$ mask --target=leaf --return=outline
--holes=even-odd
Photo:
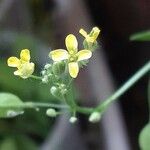
[[[9,118],[14,117],[23,113],[23,109],[18,107],[24,103],[17,97],[17,96],[10,93],[0,93],[0,118]]]
[[[1,142],[0,146],[0,150],[17,150],[16,144],[14,139],[10,138],[7,138]]]
[[[16,136],[15,139],[16,140],[17,150],[38,150],[38,147],[36,143],[30,138],[25,135],[18,135],[20,136]]]
[[[130,36],[130,40],[133,41],[150,41],[150,30],[146,31],[145,31],[134,34]]]
[[[139,143],[141,150],[150,150],[150,124],[147,124],[142,130],[139,136]]]
[[[38,148],[36,143],[30,138],[25,135],[22,135],[18,134],[20,135],[15,135],[6,137],[0,144],[0,150],[37,150]]]

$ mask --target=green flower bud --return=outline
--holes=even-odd
[[[78,119],[74,116],[72,116],[69,120],[70,123],[75,123],[77,120]]]
[[[46,75],[46,70],[42,70],[44,71],[41,71],[42,76]]]
[[[45,68],[46,70],[51,68],[53,66],[51,64],[47,64],[44,66],[44,70]]]
[[[101,114],[98,112],[94,112],[90,115],[89,120],[90,122],[94,123],[99,122],[101,118]]]
[[[58,99],[62,99],[62,95],[60,91],[59,87],[55,86],[52,86],[50,90],[51,94]]]
[[[49,82],[48,77],[46,74],[42,79],[42,83],[46,83],[45,84]]]
[[[95,41],[92,43],[88,42],[85,40],[84,39],[83,44],[84,48],[89,50],[93,52],[93,51],[97,49],[98,47],[97,41]]]
[[[59,87],[60,91],[62,95],[66,94],[68,92],[67,88],[65,84],[60,84]]]
[[[59,76],[60,75],[63,73],[64,73],[65,69],[65,62],[63,61],[59,61],[61,62],[54,62],[52,68],[52,70],[54,74]]]
[[[62,89],[61,91],[62,95],[64,95],[69,91],[66,89]]]
[[[47,116],[52,117],[56,117],[57,115],[57,113],[55,109],[49,108],[51,109],[47,109],[46,114]]]

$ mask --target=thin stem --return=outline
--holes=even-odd
[[[124,82],[126,83],[122,85],[124,86],[122,86],[113,94],[107,99],[103,102],[101,103],[103,104],[99,104],[97,108],[94,110],[101,111],[103,112],[112,102],[116,100],[126,92],[130,88],[140,79],[147,73],[150,71],[150,61],[146,64],[139,70],[126,82]]]
[[[32,108],[37,109],[35,108],[43,107],[47,108],[49,107],[61,109],[72,109],[72,108],[77,112],[79,112],[85,114],[90,114],[95,111],[100,111],[101,113],[104,112],[109,105],[116,100],[121,96],[130,88],[140,79],[147,73],[150,71],[150,61],[146,64],[138,71],[122,86],[113,94],[107,99],[96,107],[95,108],[81,107],[76,105],[76,103],[72,104],[69,100],[69,105],[67,102],[67,105],[55,104],[50,103],[32,102],[27,102],[17,105],[0,105],[0,108]],[[31,75],[32,78],[39,79],[41,80],[41,77],[39,77]],[[150,108],[150,92],[148,96],[149,98],[149,110]],[[66,101],[66,99],[64,96],[64,101]],[[149,83],[149,88],[147,89],[150,89],[150,85]],[[148,91],[149,93],[149,90]]]
[[[69,88],[71,84],[74,79],[72,77],[69,81],[68,86],[67,84],[67,88]]]
[[[148,94],[148,101],[149,107],[148,105],[149,109],[149,123],[150,121],[150,79],[149,77],[148,86],[148,92],[147,90]]]
[[[66,105],[56,104],[48,103],[34,102],[25,102],[25,103],[14,105],[7,105],[9,104],[5,105],[0,105],[0,108],[31,108],[46,107],[59,108],[60,109],[64,108],[65,109],[70,108]]]
[[[42,80],[42,77],[41,77],[34,75],[30,75],[31,78],[38,80]]]
[[[76,111],[84,114],[90,114],[96,109],[92,108],[84,107],[76,106]]]

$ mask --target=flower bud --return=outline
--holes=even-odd
[[[51,64],[47,64],[44,66],[44,70],[45,68],[46,70],[51,68],[53,66]]]
[[[60,84],[59,87],[60,91],[62,95],[66,94],[68,92],[67,88],[65,84]]]
[[[59,87],[55,86],[52,86],[50,90],[51,94],[58,99],[62,99],[62,95],[60,91]]]
[[[70,123],[75,123],[77,120],[78,119],[74,116],[72,116],[69,120]]]
[[[43,84],[44,83],[48,83],[49,82],[48,77],[46,74],[42,79]]]
[[[42,76],[46,75],[46,70],[42,70],[41,72]]]
[[[90,122],[94,123],[99,122],[101,118],[101,114],[98,112],[94,112],[90,115],[89,120]]]
[[[46,114],[47,116],[52,117],[56,117],[57,115],[57,113],[55,109],[49,108],[51,109],[47,109]]]
[[[59,76],[60,75],[65,71],[65,62],[61,61],[59,62],[54,62],[52,68],[52,70],[54,74]]]

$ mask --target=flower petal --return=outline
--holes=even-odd
[[[14,74],[19,76],[25,79],[30,77],[30,76],[34,71],[35,64],[31,62],[32,63],[27,62],[22,64],[18,67],[18,70],[14,72]]]
[[[18,70],[14,72],[14,75],[21,76],[23,74],[19,71],[21,70]]]
[[[8,66],[13,67],[18,67],[20,64],[20,60],[16,57],[11,57],[9,58],[8,58],[7,62]]]
[[[65,42],[66,46],[68,51],[69,51],[70,54],[75,54],[77,52],[78,44],[76,37],[72,34],[70,34],[66,37]]]
[[[94,27],[90,33],[90,37],[94,38],[93,39],[94,42],[97,38],[100,32],[100,29],[98,27]]]
[[[77,53],[78,57],[78,61],[89,59],[92,55],[92,52],[88,50],[82,50]]]
[[[70,62],[68,65],[69,69],[69,73],[72,78],[76,78],[78,74],[79,70],[79,67],[77,62]]]
[[[68,59],[68,52],[65,50],[61,49],[57,49],[57,50],[52,51],[49,53],[49,57],[51,57],[53,61],[59,61],[63,60]]]
[[[87,33],[84,29],[80,29],[79,32],[80,34],[86,38],[87,37]]]
[[[20,54],[20,57],[21,61],[29,62],[30,60],[30,51],[27,49],[23,49]]]

